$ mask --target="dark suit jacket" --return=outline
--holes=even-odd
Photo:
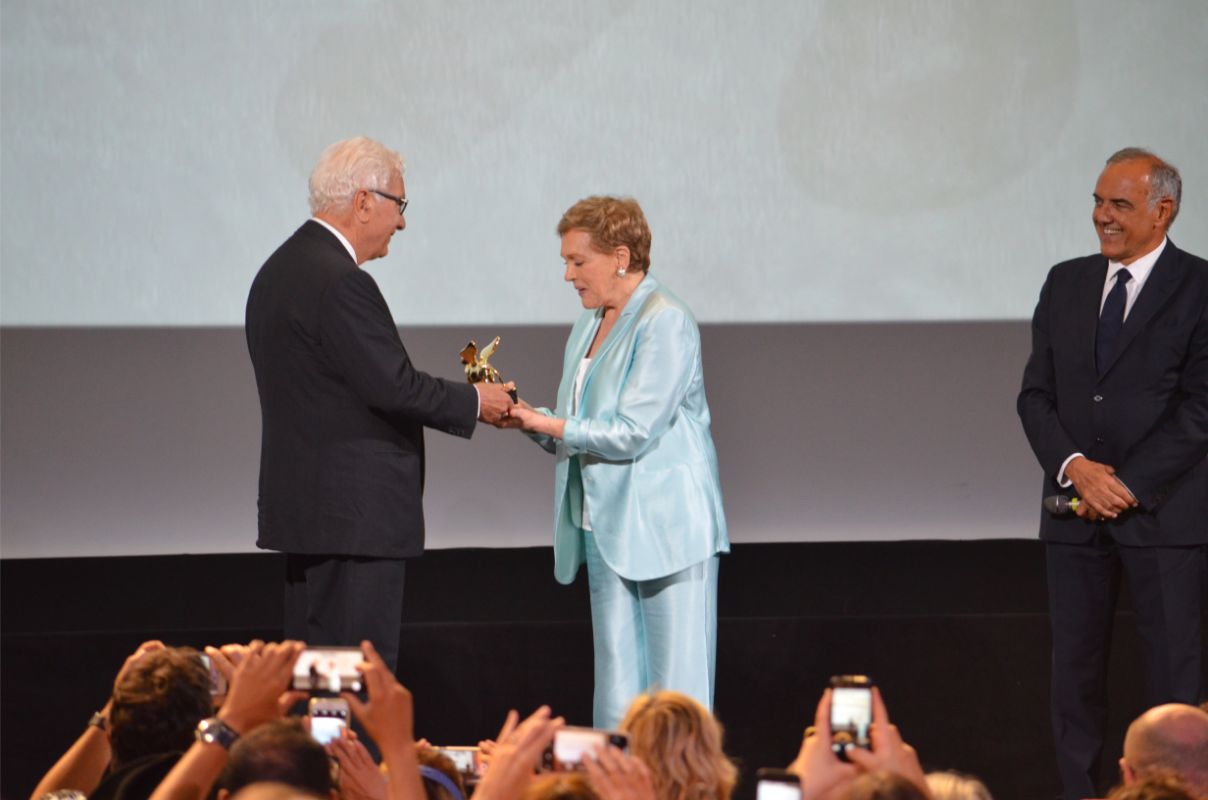
[[[398,558],[420,555],[423,548],[424,425],[469,438],[476,424],[477,394],[471,385],[431,377],[412,366],[385,301],[372,277],[359,268],[332,232],[313,220],[307,222],[266,261],[252,284],[246,311],[246,334],[261,401],[262,423],[258,547],[292,553]]]
[[[1180,250],[1169,240],[1128,316],[1117,341],[1116,355],[1101,378],[1095,367],[1095,339],[1107,261],[1101,254],[1068,261],[1051,268],[1033,318],[1033,344],[1017,405],[1027,437],[1045,472],[1043,495],[1072,492],[1058,488],[1055,477],[1064,459],[1078,451],[1090,459],[1111,465],[1142,505],[1105,525],[1108,532],[1120,544],[1171,546],[1208,543],[1208,262]],[[1048,541],[1074,543],[1089,540],[1097,526],[1072,516],[1056,517],[1042,512],[1041,538]]]

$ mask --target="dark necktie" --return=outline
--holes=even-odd
[[[1122,269],[1117,273],[1115,282],[1105,301],[1099,320],[1096,343],[1096,363],[1099,374],[1103,373],[1114,353],[1115,342],[1123,326],[1127,295],[1127,285],[1132,276],[1127,269]]]

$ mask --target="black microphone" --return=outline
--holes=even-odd
[[[1076,497],[1071,498],[1063,495],[1056,495],[1043,498],[1043,506],[1047,512],[1056,516],[1063,516],[1071,513],[1076,512],[1081,503],[1080,499]]]

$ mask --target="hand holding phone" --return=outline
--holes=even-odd
[[[553,742],[543,755],[542,764],[542,771],[582,771],[584,757],[610,745],[627,752],[628,740],[626,735],[617,732],[587,728],[567,727],[556,731]]]

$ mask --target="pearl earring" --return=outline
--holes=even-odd
[[[624,277],[627,273],[627,271],[623,268],[619,269],[618,269],[616,273],[618,277]]]

